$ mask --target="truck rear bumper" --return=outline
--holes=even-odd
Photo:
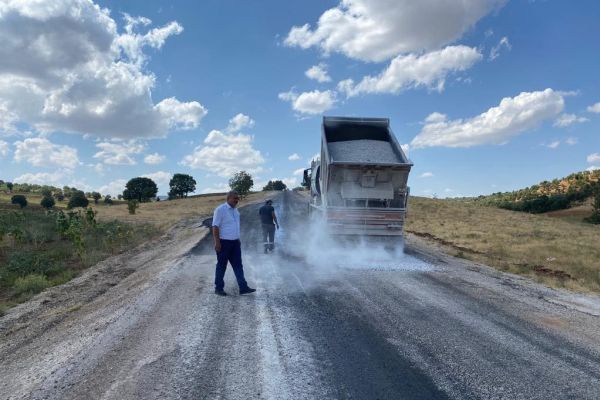
[[[387,236],[403,236],[403,231],[404,221],[406,213],[405,209],[387,209],[366,208],[320,207],[313,207],[326,223],[328,232],[335,235]]]

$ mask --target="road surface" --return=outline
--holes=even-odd
[[[302,196],[290,193],[274,198],[282,229],[277,232],[278,248],[274,255],[260,252],[257,204],[242,208],[244,263],[248,283],[259,290],[255,294],[239,296],[230,267],[225,277],[228,297],[215,296],[213,285],[215,257],[210,235],[195,243],[209,231],[198,223],[182,223],[164,238],[137,251],[106,261],[64,287],[56,288],[15,309],[0,320],[0,399],[472,399],[600,399],[600,302],[597,297],[570,294],[548,289],[524,279],[448,257],[415,241],[406,246],[410,254],[387,256],[374,248],[351,243],[340,249],[325,241],[311,239]]]

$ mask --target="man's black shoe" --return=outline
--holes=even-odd
[[[256,292],[256,289],[248,287],[244,289],[242,289],[240,291],[240,295],[247,294],[251,293]]]
[[[215,290],[215,294],[219,295],[220,296],[227,296],[227,293],[223,290]]]

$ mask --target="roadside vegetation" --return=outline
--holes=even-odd
[[[568,215],[556,214],[552,215],[517,212],[491,207],[477,200],[432,199],[412,196],[409,200],[409,212],[405,231],[439,244],[452,255],[492,266],[504,271],[525,275],[553,287],[562,287],[579,291],[600,292],[600,226],[583,222],[582,218],[572,218]],[[586,215],[592,215],[593,209],[590,203],[578,207]]]
[[[157,229],[148,224],[134,227],[115,220],[98,222],[95,210],[81,208],[68,211],[58,210],[45,210],[41,206],[20,208],[3,202],[0,206],[0,315],[9,307],[24,301],[47,288],[64,283],[76,276],[84,269],[111,255],[124,251],[156,235]]]
[[[532,213],[541,213],[572,208],[580,205],[588,199],[594,196],[600,189],[600,170],[594,170],[592,171],[584,171],[572,174],[562,179],[555,179],[551,182],[545,181],[527,188],[515,191],[502,193],[500,192],[485,196],[476,197],[476,201],[486,205],[490,205],[510,210],[527,212]]]

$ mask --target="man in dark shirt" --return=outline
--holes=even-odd
[[[274,242],[275,228],[279,229],[277,218],[275,214],[274,209],[272,205],[272,200],[268,199],[265,204],[259,210],[259,214],[262,226],[262,234],[264,246],[264,252],[267,253],[274,250]]]

